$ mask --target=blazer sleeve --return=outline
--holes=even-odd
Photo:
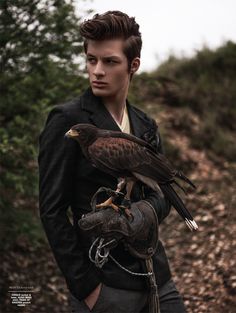
[[[169,214],[171,209],[171,205],[170,202],[164,195],[152,190],[149,186],[144,186],[144,190],[145,198],[153,207],[156,211],[158,218],[159,225]],[[157,152],[163,154],[163,149],[161,137],[157,127],[156,123],[153,119],[152,121],[153,125],[155,132],[154,130],[154,135],[150,141],[150,142],[155,148]]]
[[[98,270],[83,252],[80,248],[76,232],[68,217],[67,212],[70,206],[73,192],[74,166],[76,166],[76,158],[79,157],[78,152],[79,148],[76,142],[64,137],[65,132],[75,123],[70,122],[67,116],[62,109],[55,107],[49,114],[44,128],[39,137],[39,152],[38,156],[39,172],[39,203],[40,217],[49,243],[57,263],[66,280],[66,282],[71,293],[80,300],[86,298],[96,287],[100,282],[100,274]]]

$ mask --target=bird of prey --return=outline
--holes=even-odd
[[[117,178],[118,182],[116,192],[118,193],[126,186],[126,198],[129,202],[132,189],[134,183],[138,180],[150,187],[155,191],[160,192],[166,197],[184,220],[191,230],[197,230],[198,226],[177,193],[172,186],[173,183],[183,189],[174,178],[178,178],[186,182],[194,188],[194,184],[182,173],[174,169],[170,163],[164,155],[156,152],[153,147],[145,141],[133,135],[127,134],[122,132],[100,129],[91,124],[75,124],[70,130],[66,132],[65,137],[69,137],[75,139],[80,145],[83,154],[95,167]],[[113,198],[112,196],[103,203],[96,207],[111,206],[116,209],[116,205],[112,203]]]

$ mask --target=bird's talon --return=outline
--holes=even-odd
[[[127,215],[128,218],[133,218],[133,216],[129,208],[125,208],[125,210],[124,210],[126,215]]]
[[[119,212],[120,210],[118,206],[113,203],[112,202],[110,206],[116,211]]]
[[[98,209],[110,207],[114,209],[114,210],[118,212],[119,211],[119,207],[112,202],[112,198],[110,198],[108,199],[104,202],[100,204],[98,204],[96,205],[96,209]]]
[[[122,215],[124,215],[128,218],[132,218],[133,220],[133,214],[131,212],[130,207],[126,207],[122,205],[119,206],[120,211],[120,215],[124,214]]]
[[[107,189],[106,192],[108,196],[113,198],[113,200],[114,200],[119,197],[124,197],[124,194],[121,192],[110,189]]]

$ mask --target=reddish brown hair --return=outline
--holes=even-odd
[[[85,54],[87,51],[88,41],[89,39],[98,41],[102,40],[113,39],[121,38],[125,40],[124,50],[123,51],[127,58],[128,62],[128,69],[130,70],[132,60],[136,57],[140,57],[142,44],[141,34],[139,31],[139,26],[136,22],[134,17],[130,17],[126,14],[122,12],[118,11],[109,11],[103,14],[98,14],[94,15],[92,19],[86,20],[81,24],[80,29],[80,33],[84,40],[84,46]]]

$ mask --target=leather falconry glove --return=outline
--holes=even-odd
[[[107,241],[114,239],[116,240],[116,246],[118,242],[122,241],[130,254],[136,257],[144,259],[150,258],[156,251],[158,242],[158,219],[155,210],[149,202],[145,200],[141,200],[131,204],[130,212],[133,213],[131,217],[115,211],[113,208],[109,207],[85,214],[78,222],[81,229],[96,237],[101,237]]]

